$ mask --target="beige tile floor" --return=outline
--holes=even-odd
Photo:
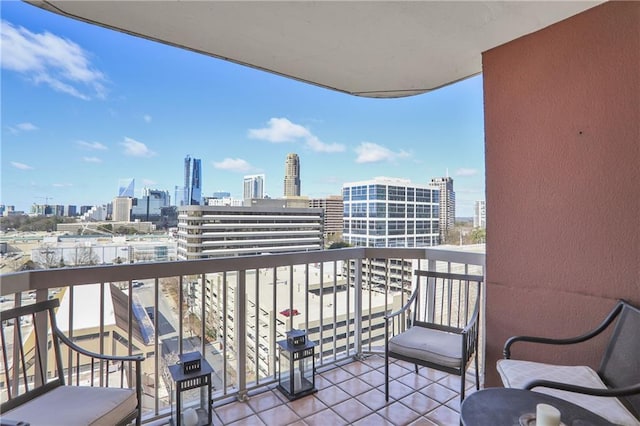
[[[390,400],[386,403],[384,396],[384,359],[374,354],[362,360],[346,363],[316,374],[317,393],[294,401],[289,401],[274,387],[250,396],[248,402],[235,402],[214,406],[214,425],[266,425],[270,426],[305,425],[459,425],[459,377],[423,367],[416,374],[412,365],[401,361],[395,361],[390,366]],[[474,382],[466,381],[468,395],[475,390]]]

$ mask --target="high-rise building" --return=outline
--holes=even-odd
[[[244,200],[255,199],[259,199],[264,198],[264,192],[265,174],[259,174],[257,175],[250,175],[244,176]]]
[[[77,215],[77,206],[75,205],[67,205],[65,211],[65,216],[72,217]]]
[[[340,236],[343,231],[343,199],[341,195],[335,195],[322,198],[317,198],[309,199],[309,207],[314,208],[322,208],[324,211],[324,237],[326,242],[332,240],[332,238]]]
[[[131,214],[133,203],[133,198],[127,197],[116,197],[113,201],[113,206],[112,221],[117,222],[129,222],[131,219]]]
[[[286,158],[285,165],[284,190],[284,196],[300,196],[301,191],[300,174],[300,163],[298,155],[294,153],[289,153]]]
[[[123,179],[119,179],[118,184],[118,193],[117,197],[128,197],[133,198],[135,191],[134,192],[135,186],[135,178],[125,178]]]
[[[200,205],[202,201],[202,188],[201,184],[202,180],[201,161],[200,159],[192,158],[187,154],[184,161],[184,183],[182,200],[181,200],[180,205]],[[178,187],[176,187],[176,192],[178,191]]]
[[[193,158],[192,163],[192,173],[190,191],[190,205],[200,205],[202,200],[202,192],[201,181],[202,177],[201,164],[201,160]]]
[[[190,205],[190,194],[189,187],[190,189],[191,167],[191,156],[187,155],[184,161],[184,176],[183,195],[181,200],[180,205]]]
[[[483,200],[479,200],[475,202],[474,211],[473,224],[474,228],[486,228],[486,202]]]
[[[455,193],[453,187],[453,179],[450,177],[431,178],[431,185],[439,188],[440,192],[439,216],[440,222],[440,238],[443,242],[448,232],[454,228],[455,224]]]
[[[343,241],[355,246],[376,247],[426,247],[439,245],[439,189],[426,184],[412,184],[408,179],[376,178],[368,181],[343,184],[344,222]],[[395,289],[409,289],[412,281],[412,272],[418,267],[410,261],[396,260],[390,262],[380,259],[373,259],[362,264],[362,280],[367,282],[375,288],[383,288],[387,283]],[[349,264],[349,276],[355,279],[355,264],[352,260]]]
[[[343,184],[344,222],[343,240],[353,246],[378,247],[426,247],[438,245],[439,233],[439,189],[425,184],[414,184],[404,179],[376,178],[372,180]]]
[[[170,206],[170,196],[168,191],[156,190],[145,188],[142,197],[137,199],[137,201],[132,208],[131,219],[156,223],[161,221],[163,217],[162,210],[164,208]]]

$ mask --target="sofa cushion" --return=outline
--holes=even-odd
[[[518,388],[523,388],[530,382],[534,380],[546,380],[592,388],[606,389],[605,385],[594,370],[586,366],[565,366],[518,360],[502,359],[497,362],[497,370],[505,387]],[[553,396],[571,402],[599,415],[615,424],[629,426],[639,426],[640,422],[631,414],[617,398],[611,397],[600,397],[542,387],[536,387],[535,391]]]
[[[137,408],[137,398],[134,390],[130,389],[78,386],[60,386],[3,414],[4,418],[27,422],[32,426],[51,426],[55,425],[76,426],[94,425],[99,426],[112,426],[121,421]]]
[[[456,368],[460,368],[462,357],[462,339],[461,335],[415,326],[402,333],[395,336],[389,340],[388,347],[390,352],[425,361]]]

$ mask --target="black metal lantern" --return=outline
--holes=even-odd
[[[179,355],[179,362],[168,367],[174,383],[171,393],[171,418],[173,426],[195,426],[208,425],[212,424],[211,394],[212,390],[211,385],[211,377],[213,370],[206,360],[205,360],[198,351]],[[199,388],[200,394],[200,406],[185,408],[183,398],[186,392]]]
[[[277,342],[279,351],[278,387],[289,400],[294,400],[313,393],[317,391],[315,387],[315,349],[316,343],[307,340],[305,332],[300,330],[292,330],[287,333],[287,339]]]

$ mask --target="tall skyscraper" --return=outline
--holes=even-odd
[[[180,205],[190,205],[190,194],[189,187],[190,189],[191,166],[191,159],[189,155],[186,155],[184,162],[184,181],[182,201],[181,200]]]
[[[257,175],[250,175],[244,176],[244,199],[259,199],[264,198],[264,192],[265,174],[259,174]]]
[[[190,190],[190,205],[201,205],[202,196],[201,177],[202,179],[201,164],[201,160],[193,158],[192,163],[192,174]]]
[[[475,202],[474,211],[473,224],[474,228],[486,228],[486,204],[484,200],[479,200]]]
[[[449,231],[453,229],[455,225],[455,193],[453,187],[453,179],[450,177],[431,178],[431,185],[440,189],[440,214],[440,236],[442,242]]]
[[[300,174],[300,163],[298,155],[294,153],[289,153],[286,158],[285,165],[284,190],[284,196],[300,196],[301,191]]]
[[[124,179],[119,179],[118,184],[118,197],[129,197],[133,198],[134,196],[135,178],[126,178]]]
[[[200,205],[202,198],[202,190],[201,183],[202,179],[201,164],[201,159],[191,158],[188,154],[184,161],[184,183],[182,200],[181,200],[180,205]]]

